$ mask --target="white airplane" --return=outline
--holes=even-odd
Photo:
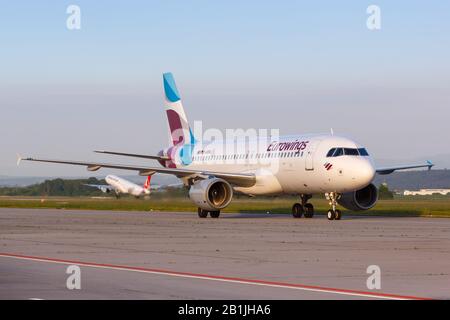
[[[325,194],[330,202],[330,210],[326,213],[329,220],[341,220],[341,211],[336,208],[338,204],[350,210],[367,210],[373,207],[378,199],[378,190],[372,182],[376,173],[389,174],[397,170],[426,167],[431,170],[432,162],[418,164],[376,168],[365,147],[348,138],[331,134],[314,134],[287,136],[226,141],[200,141],[195,138],[187,120],[172,73],[164,73],[163,78],[166,111],[172,143],[156,155],[147,155],[108,151],[95,151],[100,153],[157,160],[161,166],[141,166],[79,161],[73,161],[26,158],[22,160],[85,166],[91,171],[108,168],[137,171],[140,175],[147,176],[157,173],[176,175],[189,189],[189,197],[197,205],[199,217],[204,218],[209,214],[213,218],[219,217],[220,211],[229,205],[235,191],[254,196],[261,195],[292,194],[299,196],[299,203],[295,203],[292,208],[292,213],[295,218],[305,217],[310,219],[314,214],[314,206],[307,201],[315,194]]]
[[[99,189],[105,193],[110,193],[114,191],[116,198],[120,198],[120,194],[130,194],[137,198],[144,196],[150,195],[151,191],[150,180],[151,182],[151,176],[148,176],[143,186],[142,187],[138,185],[123,178],[113,175],[108,175],[105,179],[107,185],[86,184],[86,186],[94,187]]]

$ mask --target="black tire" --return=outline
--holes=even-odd
[[[209,213],[211,218],[219,218],[220,214],[220,211],[210,211]]]
[[[292,214],[294,218],[301,218],[304,212],[304,209],[302,205],[298,203],[295,203],[292,208]]]
[[[341,220],[342,214],[340,210],[336,210],[335,215],[335,220]]]
[[[198,216],[201,218],[206,218],[208,214],[208,211],[201,209],[203,208],[198,208]]]
[[[327,216],[328,220],[334,220],[336,218],[336,214],[335,211],[334,211],[330,209],[327,213]]]
[[[304,214],[305,218],[312,218],[314,215],[314,206],[312,204],[308,203],[304,205],[305,212]]]

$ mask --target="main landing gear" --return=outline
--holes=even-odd
[[[301,204],[299,203],[295,203],[292,208],[292,213],[294,218],[300,218],[304,215],[305,218],[312,218],[314,214],[314,209],[313,205],[307,202],[312,196],[310,195],[305,195],[303,194],[299,197],[301,197]]]
[[[332,192],[327,194],[326,195],[327,199],[330,200],[330,204],[332,207],[329,211],[328,209],[327,216],[328,220],[340,220],[342,216],[342,214],[340,210],[336,209],[337,201],[339,197],[339,196],[336,192]]]
[[[208,212],[211,218],[219,218],[220,214],[220,211],[210,211],[202,209],[203,208],[198,208],[198,216],[201,218],[205,218],[208,216]]]

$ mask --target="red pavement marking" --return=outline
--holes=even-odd
[[[180,272],[171,270],[158,269],[119,265],[107,264],[60,259],[43,257],[31,256],[0,252],[0,257],[5,257],[26,260],[64,264],[72,264],[96,268],[101,268],[139,272],[148,273],[159,274],[189,278],[193,278],[218,281],[275,287],[281,287],[308,291],[323,292],[364,297],[373,298],[404,300],[430,300],[430,298],[392,294],[353,290],[327,287],[326,287],[280,282],[252,279],[214,275],[184,272]]]

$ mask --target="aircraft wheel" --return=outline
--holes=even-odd
[[[302,205],[298,203],[295,203],[292,208],[292,214],[294,218],[301,218],[304,212],[304,209]]]
[[[304,205],[305,212],[304,214],[305,218],[312,218],[314,215],[314,208],[312,204],[308,203]]]
[[[211,218],[219,218],[220,214],[220,211],[210,211],[209,213]]]
[[[342,214],[340,210],[336,210],[335,213],[335,220],[341,220]]]
[[[335,210],[334,212],[331,208],[327,213],[327,216],[328,220],[333,220],[337,217],[336,216]]]
[[[201,218],[206,218],[208,214],[208,211],[201,209],[203,208],[198,208],[198,216]]]

